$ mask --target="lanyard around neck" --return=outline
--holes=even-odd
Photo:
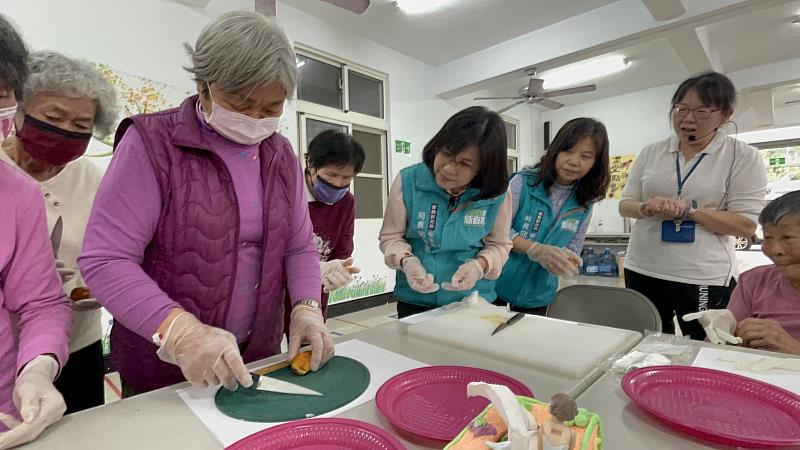
[[[682,178],[681,173],[679,160],[680,154],[680,150],[676,154],[676,169],[678,189],[677,192],[677,197],[680,198],[682,194],[683,188],[685,184],[688,179],[693,173],[697,167],[702,161],[707,154],[706,153],[702,153],[699,158],[694,164],[686,175],[686,176]]]

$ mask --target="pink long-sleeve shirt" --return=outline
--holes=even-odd
[[[44,201],[40,189],[34,182],[5,163],[0,162],[0,271],[0,411],[9,414],[18,414],[11,398],[16,377],[23,367],[38,355],[52,354],[63,368],[69,353],[69,330],[72,318],[70,304],[63,291],[61,281],[56,271],[53,252],[48,235]],[[16,326],[12,325],[11,314],[17,318]],[[0,421],[0,431],[7,429]]]
[[[135,127],[130,127],[120,142],[95,199],[79,263],[82,272],[98,301],[129,329],[148,339],[152,336],[171,310],[179,306],[141,268],[145,250],[151,241],[159,220],[162,203],[154,169],[146,154],[142,138]],[[232,142],[213,131],[198,113],[203,133],[213,152],[221,158],[231,174],[239,206],[240,222],[238,261],[230,310],[225,328],[242,341],[248,336],[255,313],[261,271],[263,226],[263,187],[258,156],[258,145],[247,146]],[[291,216],[291,236],[287,244],[286,267],[289,296],[294,303],[306,298],[320,300],[319,255],[311,239],[312,227],[305,198],[304,183],[299,179],[295,195],[295,210],[285,212]]]

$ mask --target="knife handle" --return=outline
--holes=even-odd
[[[291,361],[283,361],[252,371],[251,373],[259,376],[263,376],[267,374],[281,369],[287,367],[291,364]]]

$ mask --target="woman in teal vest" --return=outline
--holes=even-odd
[[[499,115],[482,107],[471,107],[454,114],[423,149],[423,162],[403,169],[392,184],[380,236],[380,247],[390,268],[397,270],[395,291],[399,318],[462,300],[470,291],[477,290],[485,300],[496,300],[495,282],[507,260],[512,245],[508,235],[511,216],[511,199],[506,193],[508,182],[506,174],[507,146],[504,123]]]
[[[513,310],[534,314],[544,315],[558,287],[558,276],[576,274],[582,262],[579,256],[591,215],[593,203],[604,197],[609,185],[609,147],[606,129],[601,122],[588,118],[578,118],[569,121],[561,128],[545,154],[535,167],[524,169],[512,177],[510,189],[513,200],[513,218],[510,235],[514,248],[497,284],[498,304],[510,303]]]

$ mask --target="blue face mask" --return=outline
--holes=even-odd
[[[311,191],[313,195],[318,201],[331,205],[335,204],[343,198],[347,194],[348,188],[347,186],[341,187],[336,186],[328,182],[318,175],[317,174],[316,179],[313,183]]]

